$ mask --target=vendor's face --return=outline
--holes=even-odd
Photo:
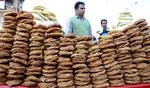
[[[102,25],[103,28],[106,28],[107,26],[107,21],[102,21],[101,25]]]
[[[85,5],[81,4],[80,4],[78,8],[77,10],[76,8],[76,11],[77,15],[82,16],[84,16],[85,12]]]

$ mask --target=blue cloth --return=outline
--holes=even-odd
[[[107,37],[109,32],[108,29],[104,29],[106,30],[103,30],[102,34],[101,32],[100,34],[100,38]]]

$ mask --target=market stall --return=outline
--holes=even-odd
[[[5,13],[4,18],[2,29],[0,33],[0,84],[1,84],[0,88],[37,88],[35,87],[44,88],[108,88],[146,88],[150,87],[150,56],[150,41],[150,28],[147,23],[145,19],[138,20],[124,29],[122,30],[115,30],[110,32],[108,37],[100,40],[96,44],[92,42],[92,37],[88,36],[79,37],[73,34],[65,35],[63,34],[62,27],[59,23],[55,22],[48,25],[43,25],[37,24],[34,20],[34,16],[29,12],[22,11],[18,12],[9,12]]]

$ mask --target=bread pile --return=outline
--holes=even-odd
[[[123,74],[121,70],[121,67],[116,59],[117,55],[116,51],[115,50],[115,44],[113,43],[113,39],[112,37],[108,37],[106,38],[101,40],[99,44],[99,45],[102,50],[102,54],[101,56],[103,63],[104,66],[106,71],[107,71],[108,79],[109,77],[109,82],[111,86],[120,86],[125,84],[124,81],[125,80],[121,78],[123,78]]]
[[[0,31],[0,38],[3,33],[3,30],[1,28]]]
[[[90,71],[89,73],[90,69],[88,67],[86,62],[88,53],[88,49],[91,45],[91,37],[85,36],[86,37],[82,36],[84,37],[77,37],[76,40],[75,50],[72,56],[70,57],[72,57],[73,67],[72,67],[74,71],[74,81],[76,88],[93,88],[93,85],[91,84]]]
[[[102,59],[100,58],[102,53],[101,54],[101,50],[99,46],[100,45],[94,44],[96,45],[92,45],[89,49],[89,53],[87,61],[88,65],[90,68],[90,73],[93,85],[94,88],[105,88],[109,86],[108,80],[107,76],[106,71],[102,63]]]
[[[147,60],[146,58],[147,62],[150,62],[150,26],[145,25],[145,26],[140,27],[139,30],[141,33],[143,37],[143,46],[145,49]],[[143,19],[144,22],[147,22],[145,21],[147,20]],[[142,20],[142,19],[141,18],[141,20]]]
[[[136,57],[141,59],[137,62],[137,66],[139,70],[141,78],[141,81],[144,83],[149,83],[150,81],[150,67],[149,60],[150,62],[149,58],[149,54],[148,56],[149,52],[147,46],[148,48],[150,44],[150,40],[149,42],[148,38],[150,34],[150,31],[149,26],[146,25],[148,24],[145,19],[139,19],[141,20],[136,20],[138,21],[134,22],[134,26],[135,24],[137,28],[138,26],[138,30],[141,32],[142,40],[143,40],[142,43],[140,43],[139,46],[141,44],[142,45],[142,47],[143,51],[142,51],[138,53],[137,52],[138,56],[139,57]]]
[[[39,78],[41,75],[42,70],[43,56],[44,45],[43,42],[45,38],[44,35],[45,37],[44,32],[45,34],[45,28],[43,26],[39,25],[34,25],[31,31],[30,32],[30,40],[29,38],[30,43],[29,45],[30,49],[29,53],[28,66],[26,70],[26,75],[28,76],[24,79],[24,83],[21,85],[26,86],[36,86],[39,81],[40,81]]]
[[[137,70],[135,62],[134,64],[133,61],[131,53],[131,49],[129,47],[128,35],[127,37],[123,32],[124,31],[112,31],[111,35],[113,38],[114,43],[116,48],[117,54],[117,58],[116,58],[119,63],[120,66],[122,66],[122,70],[124,73],[124,79],[126,84],[133,84],[140,83],[140,79],[138,70]]]
[[[72,70],[73,63],[71,59],[71,55],[74,53],[75,47],[74,48],[75,42],[75,37],[77,37],[73,34],[69,34],[71,35],[67,35],[61,38],[60,39],[59,47],[60,45],[59,57],[57,61],[58,63],[57,71],[58,69],[57,74],[57,82],[58,88],[75,88],[73,77],[74,77],[73,72],[73,68]]]
[[[60,24],[56,23],[51,25],[46,29],[45,35],[44,46],[45,46],[44,55],[43,67],[42,71],[42,75],[40,79],[42,81],[39,83],[39,87],[42,88],[56,88],[57,86],[57,81],[56,83],[57,77],[57,60],[59,56],[58,57],[59,49],[59,39],[62,35],[61,27]]]
[[[1,30],[0,41],[0,83],[2,83],[2,84],[6,82],[7,80],[8,68],[11,56],[11,51],[12,45],[14,40],[13,39],[14,34],[15,36],[16,28],[16,19],[17,13],[15,12],[8,12],[4,14],[4,20],[2,28],[3,26],[3,30]]]
[[[142,37],[141,33],[137,27],[133,25],[130,26],[124,30],[125,34],[129,37],[128,41],[129,39],[129,46],[130,46],[133,58],[133,61],[136,63],[138,63],[142,61],[145,61],[146,60],[145,56],[146,58],[145,50],[142,45],[143,39],[143,35]]]
[[[9,72],[7,77],[9,78],[6,83],[10,86],[20,85],[23,81],[23,80],[25,77],[26,66],[28,65],[27,59],[28,59],[29,43],[30,31],[32,28],[32,22],[31,23],[29,22],[28,24],[28,21],[32,21],[33,20],[33,18],[32,14],[31,14],[27,12],[22,12],[18,13],[18,14],[16,18],[17,20],[17,27],[16,31],[17,30],[15,35],[14,38],[13,46],[11,50],[12,53],[11,58],[11,62],[9,64]]]
[[[14,35],[16,31],[16,23],[17,25],[16,20],[17,13],[15,12],[9,11],[5,13],[3,17],[4,18],[3,21],[3,25],[2,26],[3,30],[2,31],[9,33]]]
[[[21,85],[26,86],[37,86],[37,85],[41,88],[104,88],[110,86],[121,86],[127,84],[136,84],[141,82],[146,83],[150,83],[150,45],[150,28],[147,24],[146,19],[141,19],[126,28],[122,31],[112,31],[108,37],[100,40],[99,44],[93,44],[91,40],[93,39],[89,36],[77,37],[73,34],[71,34],[64,36],[63,34],[61,25],[57,23],[52,24],[46,27],[42,25],[36,25],[33,21],[33,17],[31,13],[23,11],[18,13],[14,12],[9,12],[4,15],[3,29],[0,33],[0,83],[5,83],[11,86]]]

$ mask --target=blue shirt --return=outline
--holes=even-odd
[[[102,33],[100,33],[100,38],[103,38],[108,36],[109,31],[106,29],[105,30],[104,29]]]

